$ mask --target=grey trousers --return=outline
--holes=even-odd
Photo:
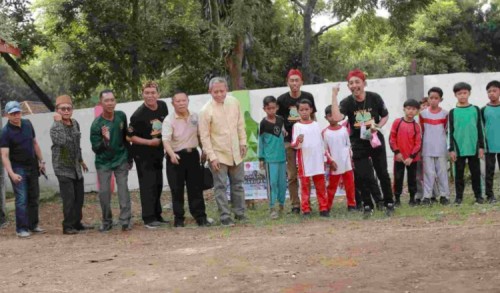
[[[99,195],[102,213],[102,222],[103,226],[112,226],[111,195],[111,190],[110,186],[112,173],[115,175],[118,192],[118,197],[120,209],[120,214],[119,218],[121,226],[130,224],[131,214],[131,201],[128,186],[128,163],[126,162],[113,169],[107,170],[97,170],[98,177],[100,188]]]
[[[446,157],[423,157],[424,183],[424,198],[431,198],[433,191],[436,185],[440,196],[449,199],[450,195],[448,177],[447,169],[448,161]]]
[[[244,167],[243,162],[234,166],[230,166],[220,163],[220,170],[216,171],[211,168],[211,171],[213,175],[214,187],[214,194],[220,215],[220,219],[224,220],[231,217],[231,211],[229,207],[229,204],[226,193],[228,181],[229,178],[230,190],[230,199],[233,213],[238,216],[244,215],[245,211],[245,195],[243,187],[244,177]]]
[[[6,209],[5,200],[6,202],[5,196],[5,192],[0,192],[0,225],[1,225],[6,222]]]

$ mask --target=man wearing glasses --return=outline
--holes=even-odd
[[[54,171],[59,183],[60,193],[63,205],[63,213],[64,219],[62,223],[63,229],[63,234],[72,235],[84,230],[92,228],[81,223],[82,215],[82,209],[84,201],[84,180],[82,170],[87,173],[88,169],[82,158],[81,147],[80,148],[81,134],[79,124],[76,120],[72,118],[73,108],[71,97],[67,95],[63,95],[56,98],[56,112],[54,115],[54,122],[50,130],[50,135],[52,142],[52,162]]]

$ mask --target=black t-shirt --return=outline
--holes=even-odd
[[[285,142],[290,142],[291,138],[293,125],[300,120],[300,116],[296,105],[299,100],[305,99],[310,100],[313,106],[313,109],[312,113],[316,113],[316,107],[314,102],[314,98],[312,94],[307,92],[301,91],[301,95],[297,98],[291,97],[289,92],[285,93],[278,97],[277,102],[279,108],[277,114],[285,119],[285,128],[287,135],[285,138]]]
[[[32,167],[37,166],[37,163],[33,141],[35,137],[34,129],[30,121],[26,119],[21,119],[21,126],[19,127],[14,125],[7,121],[7,123],[2,130],[2,133],[0,139],[0,148],[9,148],[9,159],[13,167]]]
[[[130,118],[130,123],[128,129],[128,136],[130,137],[135,136],[146,139],[158,138],[161,139],[162,123],[168,114],[168,109],[166,103],[163,101],[157,100],[158,107],[154,112],[143,104],[139,107]],[[149,159],[162,159],[164,155],[163,146],[161,143],[158,147],[153,147],[144,145],[132,144],[131,150],[134,158]]]
[[[351,142],[353,150],[367,148],[371,148],[370,142],[367,140],[360,139],[360,129],[363,121],[367,129],[370,128],[373,123],[377,124],[380,120],[382,118],[388,115],[388,111],[382,98],[376,93],[367,91],[365,99],[363,102],[357,102],[352,95],[348,96],[339,103],[340,112],[348,117],[351,135],[350,133]]]

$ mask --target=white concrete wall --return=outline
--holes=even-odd
[[[468,73],[458,73],[454,74],[424,76],[424,92],[435,85],[442,88],[444,92],[443,108],[450,109],[454,107],[455,101],[452,88],[456,82],[463,81],[470,83],[472,87],[471,103],[482,106],[488,101],[485,89],[486,84],[493,79],[500,79],[500,73],[484,73],[480,74]],[[403,104],[406,99],[406,79],[401,77],[369,80],[366,90],[379,93],[384,100],[389,111],[390,118],[387,125],[382,129],[387,141],[392,122],[403,115]],[[51,143],[49,131],[53,121],[52,113],[31,115],[24,117],[31,120],[35,128],[36,134],[47,165],[48,180],[42,177],[40,181],[41,187],[58,190],[58,184],[52,168],[51,155]],[[94,118],[94,112],[92,108],[75,110],[73,116],[80,124],[82,135],[82,150],[84,159],[89,169],[89,173],[85,174],[85,191],[96,191],[96,173],[94,165],[94,156],[90,144],[90,126]],[[326,83],[315,85],[305,85],[302,90],[310,92],[314,95],[318,113],[317,118],[320,125],[326,127],[327,123],[324,117],[324,110],[331,100],[331,89],[336,83]],[[262,107],[262,99],[268,95],[278,96],[287,91],[287,87],[255,90],[250,91],[251,116],[258,122],[265,116]],[[209,94],[190,96],[190,110],[197,112],[210,98]],[[117,109],[125,112],[129,118],[143,101],[118,104]],[[138,189],[137,173],[134,166],[129,175],[129,189]],[[350,94],[346,82],[340,82],[339,101]],[[389,166],[391,166],[392,153],[387,145]],[[170,99],[166,99],[169,109],[169,113],[173,112]],[[168,189],[166,177],[164,177],[164,186]],[[388,167],[390,173],[392,171],[392,167]],[[7,188],[11,188],[10,184],[6,184]],[[3,118],[4,125],[8,122]]]

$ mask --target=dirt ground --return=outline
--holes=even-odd
[[[471,216],[458,224],[448,221],[427,222],[423,217],[362,220],[314,219],[297,224],[278,224],[263,226],[241,224],[231,228],[212,227],[199,229],[193,225],[185,228],[165,228],[149,231],[137,222],[132,231],[126,233],[116,229],[108,233],[100,233],[95,230],[72,236],[62,235],[60,226],[61,216],[60,205],[58,201],[42,204],[40,220],[49,233],[33,236],[29,239],[19,239],[14,235],[14,223],[0,231],[0,292],[281,292],[285,293],[308,292],[500,292],[500,211],[496,210]],[[85,222],[92,223],[99,218],[99,209],[96,202],[85,206]],[[134,204],[134,214],[138,215],[138,204]]]

